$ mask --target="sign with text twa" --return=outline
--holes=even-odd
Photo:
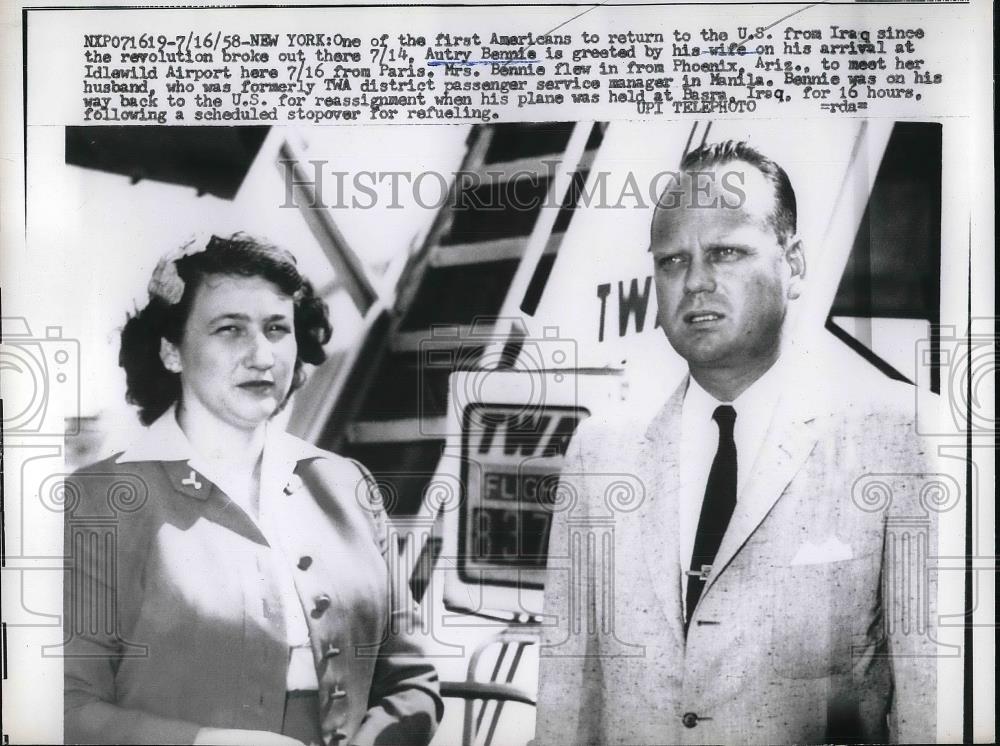
[[[606,416],[625,396],[621,375],[581,373],[568,369],[564,371],[469,371],[452,374],[450,379],[447,458],[442,458],[440,470],[455,472],[445,476],[459,480],[462,500],[442,512],[442,564],[445,568],[445,602],[448,608],[475,611],[541,614],[550,523],[558,502],[559,476],[567,447],[579,424],[590,416]]]

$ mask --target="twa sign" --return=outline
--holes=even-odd
[[[484,377],[481,370],[452,374],[450,379],[448,439],[437,477],[447,482],[460,484],[461,499],[441,511],[442,551],[440,566],[448,568],[445,578],[445,604],[454,609],[541,614],[551,517],[559,508],[559,479],[567,447],[580,422],[592,416],[604,417],[621,406],[625,393],[620,375],[575,374],[573,386],[566,385],[568,374],[557,371],[492,371]]]

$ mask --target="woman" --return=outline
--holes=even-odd
[[[357,463],[320,450],[267,424],[304,380],[303,363],[321,363],[331,332],[326,310],[288,252],[241,233],[187,246],[159,263],[150,284],[150,304],[129,319],[123,331],[120,363],[126,372],[129,400],[138,406],[147,431],[125,451],[68,478],[66,539],[72,570],[66,581],[65,737],[67,742],[307,744],[427,744],[442,713],[436,675],[410,631],[420,629],[411,597],[388,578],[386,524],[367,471]]]

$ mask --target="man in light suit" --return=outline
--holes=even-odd
[[[651,423],[588,420],[580,429],[567,455],[562,496],[553,524],[546,591],[547,629],[541,652],[537,744],[928,742],[936,738],[935,586],[926,570],[927,556],[936,554],[935,512],[945,508],[922,446],[913,430],[913,389],[890,381],[837,377],[807,356],[791,356],[785,339],[788,305],[800,295],[807,262],[797,234],[795,194],[782,168],[743,143],[726,142],[692,151],[655,209],[650,236],[660,326],[689,367],[689,374]]]

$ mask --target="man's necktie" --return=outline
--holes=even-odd
[[[713,412],[713,417],[719,428],[719,444],[708,478],[696,534],[686,593],[686,630],[702,592],[736,504],[737,472],[737,454],[733,434],[736,412],[732,406],[722,404]]]

